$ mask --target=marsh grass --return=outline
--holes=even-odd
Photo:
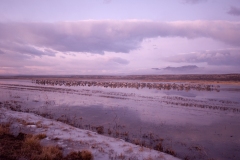
[[[9,131],[9,125],[0,125],[0,159],[14,160],[19,159],[40,160],[92,160],[93,156],[91,152],[86,150],[77,152],[72,152],[68,155],[65,157],[63,157],[63,153],[62,149],[58,146],[41,146],[40,144],[40,140],[46,138],[45,134],[32,135],[28,135],[23,133],[19,133],[18,136],[13,136]]]
[[[63,158],[62,153],[62,152],[61,148],[60,148],[56,146],[50,146],[46,147],[42,147],[42,152],[39,154],[31,157],[34,159],[45,160],[54,160],[61,159]]]
[[[6,134],[9,133],[9,125],[5,124],[0,124],[0,135]]]
[[[176,154],[174,150],[170,148],[169,148],[165,150],[165,153],[175,156],[176,156]]]
[[[72,152],[65,157],[66,160],[92,160],[93,158],[93,156],[91,152],[86,150],[84,150],[80,152]]]
[[[97,133],[100,134],[104,134],[104,127],[102,126],[98,126],[97,128],[96,126]]]
[[[163,151],[163,147],[161,142],[157,144],[154,148],[155,150],[163,152],[161,151]]]
[[[42,133],[35,136],[37,137],[37,138],[41,140],[42,139],[46,138],[47,137],[46,134]]]

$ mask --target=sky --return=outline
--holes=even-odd
[[[141,74],[183,74],[190,73],[199,74],[240,73],[240,0],[49,0],[0,0],[0,75],[118,75]]]

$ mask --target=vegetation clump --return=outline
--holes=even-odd
[[[104,127],[103,126],[100,126],[96,127],[96,129],[98,134],[103,134],[104,132]]]
[[[158,143],[154,148],[155,150],[160,151],[161,151],[162,153],[163,149],[162,143]]]
[[[168,148],[169,149],[166,149],[165,153],[175,156],[176,156],[176,154],[172,149]]]
[[[66,160],[92,160],[93,158],[93,157],[92,153],[86,150],[79,152],[72,152],[65,157]]]
[[[17,136],[12,135],[9,131],[9,129],[7,125],[0,125],[0,159],[15,160],[21,159],[32,160],[91,160],[93,159],[93,155],[90,151],[72,152],[65,157],[63,157],[63,153],[61,148],[57,146],[41,146],[40,144],[40,140],[46,138],[45,134],[34,135],[30,135],[26,134],[20,132]]]

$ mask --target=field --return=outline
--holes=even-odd
[[[184,159],[218,159],[222,160],[229,159],[240,159],[240,123],[240,74],[230,74],[228,75],[142,75],[120,76],[6,76],[0,77],[0,107],[1,123],[13,123],[12,132],[16,134],[20,132],[36,134],[43,133],[49,136],[41,141],[45,145],[50,143],[60,145],[66,152],[75,151],[87,150],[91,151],[95,159],[106,159],[106,157],[114,159],[173,159],[177,158]],[[121,143],[121,148],[113,145]],[[75,135],[77,132],[83,132],[79,135]],[[111,137],[105,141],[103,139]],[[62,125],[63,131],[60,131]],[[54,129],[59,130],[56,133]],[[102,143],[102,140],[108,143]],[[75,136],[68,136],[72,134]]]

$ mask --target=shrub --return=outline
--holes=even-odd
[[[104,132],[104,127],[102,126],[98,126],[100,127],[96,127],[97,133],[99,134],[103,134]]]
[[[36,135],[37,138],[41,140],[42,139],[46,138],[47,137],[46,134],[40,134]]]
[[[91,152],[86,150],[84,150],[80,152],[72,152],[65,157],[66,160],[92,160],[93,158],[93,156]]]

